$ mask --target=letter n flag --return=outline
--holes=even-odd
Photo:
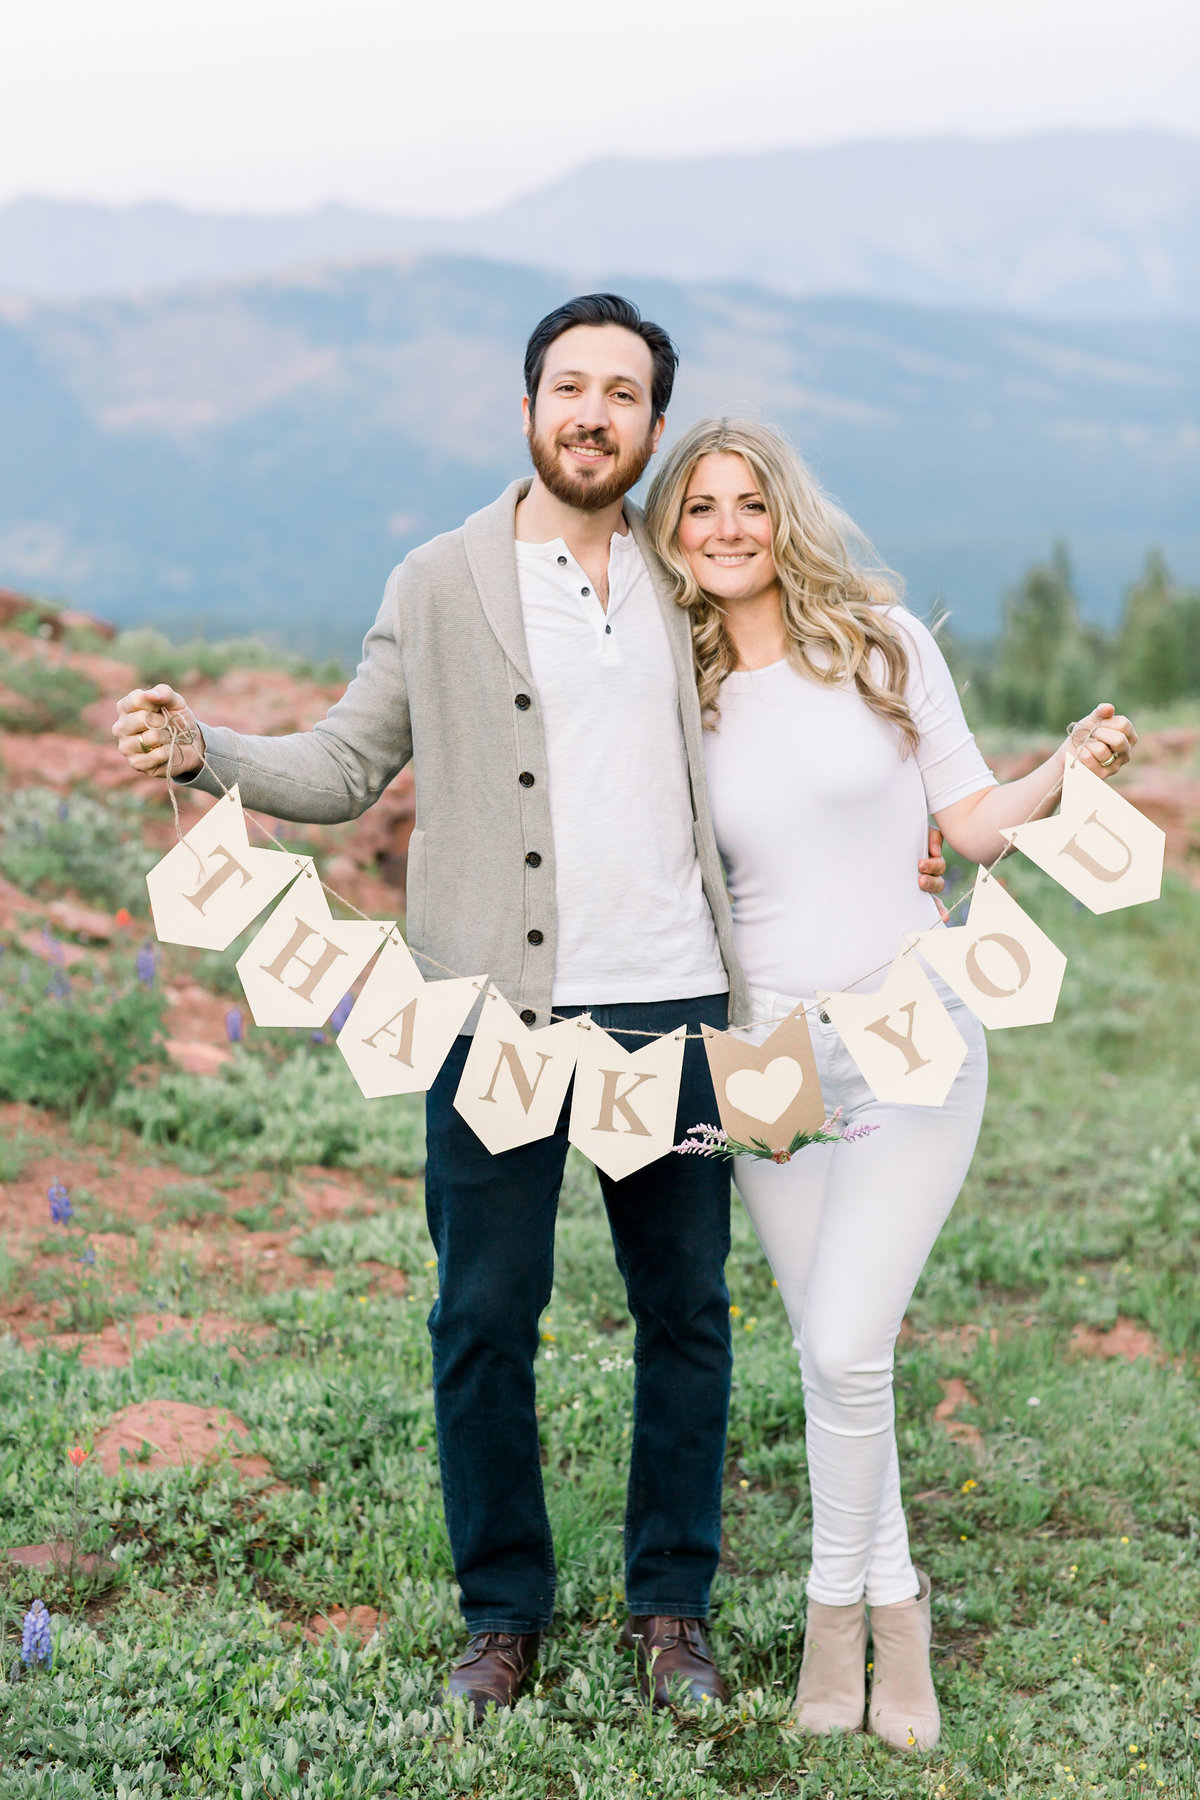
[[[456,1109],[493,1155],[553,1134],[557,1125],[575,1064],[578,1034],[574,1020],[562,1021],[536,1031],[528,1030],[504,998],[490,988],[483,1004],[454,1101]]]

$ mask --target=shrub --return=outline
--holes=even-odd
[[[31,787],[10,793],[0,813],[0,867],[9,880],[29,894],[52,894],[68,889],[97,904],[146,914],[148,903],[144,877],[158,858],[142,846],[131,810],[112,801],[100,803],[77,791],[67,798],[46,787]]]
[[[197,638],[184,643],[172,643],[164,634],[149,628],[136,628],[121,633],[112,645],[112,654],[134,666],[140,686],[151,686],[163,681],[179,689],[197,678],[216,680],[234,668],[282,670],[296,676],[332,684],[344,679],[344,669],[335,658],[316,663],[256,638],[239,638],[212,642]]]
[[[130,961],[113,968],[107,977],[86,970],[69,975],[36,959],[9,952],[0,961],[0,1099],[29,1102],[67,1112],[82,1105],[106,1105],[136,1067],[154,1058],[161,1031],[162,999],[157,987],[137,979]]]
[[[204,1167],[285,1168],[306,1164],[358,1169],[371,1168],[393,1175],[417,1174],[424,1161],[423,1104],[420,1095],[366,1100],[335,1049],[303,1047],[279,1063],[240,1048],[218,1075],[199,1079],[171,1070],[152,1086],[124,1089],[111,1108],[118,1121]]]
[[[78,723],[82,709],[98,696],[99,689],[88,677],[76,669],[35,656],[22,660],[9,660],[0,687],[0,725],[11,731],[35,733],[65,730]]]

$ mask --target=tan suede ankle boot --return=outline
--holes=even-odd
[[[867,1626],[864,1602],[841,1606],[830,1606],[810,1600],[808,1604],[803,1658],[796,1698],[796,1722],[801,1730],[818,1735],[835,1730],[861,1730],[865,1707],[865,1661]]]
[[[940,1715],[930,1669],[931,1626],[929,1577],[918,1569],[919,1593],[915,1600],[870,1608],[870,1621],[873,1644],[873,1678],[868,1722],[870,1730],[890,1745],[902,1749],[930,1749],[939,1741]]]

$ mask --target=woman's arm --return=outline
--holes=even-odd
[[[1071,743],[1081,764],[1106,780],[1129,761],[1138,736],[1131,722],[1108,703],[1101,703],[1075,729],[1054,754],[1029,775],[1003,785],[985,788],[934,813],[936,823],[955,852],[976,863],[990,864],[1007,848],[1001,830],[1050,814],[1057,800]]]

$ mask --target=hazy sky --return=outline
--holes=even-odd
[[[959,131],[995,136],[1059,126],[1151,125],[1200,131],[1200,5],[1192,0],[733,0],[275,0],[41,0],[8,10],[0,55],[0,202],[26,192],[122,201],[158,197],[225,209],[297,209],[333,197],[398,211],[465,212],[491,205],[583,161],[620,152],[661,155]]]

